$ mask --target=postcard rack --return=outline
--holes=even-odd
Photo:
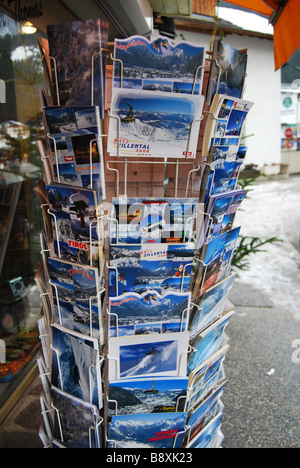
[[[239,98],[218,95],[222,72],[222,57],[217,54],[220,42],[216,40],[212,54],[203,46],[197,46],[198,64],[186,82],[176,77],[177,94],[157,91],[151,78],[152,91],[139,89],[136,96],[126,83],[130,76],[130,66],[120,51],[129,49],[133,55],[142,41],[145,49],[153,47],[159,56],[167,50],[174,60],[185,60],[184,54],[174,54],[178,46],[163,37],[151,42],[144,38],[135,37],[115,42],[115,54],[103,47],[91,57],[91,99],[81,111],[70,112],[65,126],[58,129],[62,136],[49,132],[48,118],[57,125],[62,125],[64,107],[60,106],[59,71],[56,58],[40,47],[49,94],[43,101],[47,144],[38,141],[45,174],[44,193],[40,198],[45,227],[40,237],[42,260],[35,279],[40,291],[43,311],[39,324],[42,352],[38,362],[43,389],[41,397],[42,421],[39,434],[46,448],[128,448],[141,446],[153,449],[212,448],[220,447],[224,436],[221,429],[224,406],[221,399],[226,383],[224,363],[229,347],[225,330],[234,313],[227,297],[235,279],[231,266],[239,232],[233,225],[236,212],[246,193],[238,189],[239,173],[246,148],[241,149],[241,135],[249,105],[242,100],[242,88]],[[128,141],[138,128],[129,99],[141,99],[150,93],[186,105],[190,96],[201,103],[201,115],[191,117],[185,136],[185,147],[180,157],[163,155],[166,142],[162,141],[162,154],[138,153],[134,156],[121,153],[120,142],[128,132]],[[86,176],[69,185],[64,177],[65,162],[77,163],[77,154],[66,155],[66,142],[90,134],[85,146]],[[112,59],[101,79],[106,89],[103,115],[97,122],[97,130],[91,125],[94,102],[96,57]],[[124,94],[130,117],[122,117],[113,101],[115,93]],[[99,174],[95,174],[94,148],[99,158],[104,184],[99,190]],[[203,97],[214,82],[216,94],[210,106]],[[220,118],[227,122],[223,135],[217,131]],[[150,123],[141,116],[141,133]],[[54,107],[50,96],[56,96],[58,106]],[[230,122],[235,119],[236,125],[231,135]],[[183,125],[184,116],[179,114],[179,123]],[[162,86],[158,71],[155,79]],[[212,75],[212,63],[217,71]]]

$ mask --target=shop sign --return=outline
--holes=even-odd
[[[42,2],[38,1],[34,2],[35,1],[21,0],[0,0],[0,6],[5,6],[14,13],[16,21],[22,21],[35,19],[43,16],[43,9]]]

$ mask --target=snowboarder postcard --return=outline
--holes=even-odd
[[[215,94],[221,94],[237,98],[242,98],[247,68],[248,56],[246,51],[236,49],[220,40],[215,40],[214,43],[211,68],[207,93],[207,104],[210,106]]]
[[[230,345],[226,345],[209,358],[193,371],[189,375],[189,387],[190,391],[188,400],[189,404],[188,409],[189,413],[201,403],[215,388],[224,383],[225,379],[224,367],[223,364]]]
[[[145,199],[141,198],[132,198],[123,197],[112,199],[110,219],[112,219],[110,226],[110,244],[117,244],[122,243],[131,244],[154,243],[181,243],[188,242],[192,239],[194,224],[194,218],[197,211],[198,199],[163,198],[159,199],[149,198]]]
[[[99,352],[98,342],[86,336],[72,332],[56,324],[52,325],[52,348],[53,352],[52,371],[52,384],[56,387],[82,400],[93,404],[98,408],[102,408],[103,404],[102,397],[102,389]]]
[[[189,292],[195,246],[194,242],[185,244],[157,244],[127,245],[125,244],[110,246],[109,289],[109,297],[116,297],[129,292],[133,292],[141,294],[147,291],[155,291],[163,296],[173,291],[178,292]]]
[[[52,386],[51,388],[52,398],[52,407],[54,418],[54,438],[62,442],[66,448],[101,448],[102,445],[100,429],[101,421],[97,407],[81,400]]]
[[[224,331],[235,312],[231,311],[224,316],[219,319],[215,322],[202,333],[196,336],[190,343],[190,345],[193,349],[191,353],[189,353],[188,360],[188,375],[210,357],[219,350],[222,340]]]
[[[108,36],[108,23],[99,19],[92,19],[84,21],[78,21],[55,25],[47,26],[50,56],[54,58],[56,62],[59,96],[59,102],[54,102],[55,105],[68,106],[94,105],[99,106],[101,119],[104,117],[105,77],[105,54],[100,54],[101,48],[107,48]],[[51,60],[53,78],[51,82],[56,83],[53,60]]]
[[[100,205],[99,192],[94,190],[53,183],[46,187],[48,196],[52,222],[55,254],[60,258],[73,262],[98,268],[102,274],[103,261],[102,240],[100,234],[99,220],[100,212]]]
[[[162,297],[159,293],[150,290],[140,295],[136,293],[126,293],[121,296],[109,299],[110,329],[110,337],[150,334],[172,333],[176,332],[187,331],[188,327],[191,296],[189,292],[183,293],[171,292]]]
[[[211,107],[211,115],[207,121],[204,140],[203,143],[203,155],[207,157],[212,146],[240,146],[241,139],[246,120],[247,117],[254,104],[251,102],[239,99],[230,98],[227,96],[216,94]]]
[[[237,244],[241,228],[239,227],[220,235],[206,243],[203,247],[201,261],[198,262],[198,269],[195,274],[195,280],[193,288],[193,297],[197,297],[223,280],[228,276],[231,267],[233,254]]]
[[[150,91],[139,91],[127,89],[119,89],[113,88],[112,101],[109,127],[108,150],[111,156],[133,157],[152,158],[150,157],[187,158],[192,159],[196,157],[197,147],[204,100],[204,96],[190,95],[182,95],[158,92],[154,93]]]
[[[103,330],[101,300],[101,290],[98,269],[81,265],[56,258],[48,258],[48,270],[53,290],[53,297],[55,316],[55,322],[70,330],[95,337],[103,341]]]
[[[228,295],[230,290],[232,287],[237,275],[234,274],[217,284],[193,300],[194,307],[191,309],[189,325],[190,334],[191,338],[198,334],[200,332],[223,313],[225,309]]]
[[[128,379],[138,377],[154,377],[158,376],[163,377],[186,377],[187,356],[189,337],[189,332],[181,332],[169,334],[133,336],[117,338],[111,338],[108,343],[109,347],[109,380]]]
[[[140,89],[150,91],[158,91],[174,93],[201,94],[202,92],[206,46],[193,45],[187,42],[181,42],[174,45],[165,37],[160,37],[150,42],[145,37],[139,36],[133,36],[126,39],[116,39],[114,57],[122,62],[123,66],[123,88],[136,89]],[[121,88],[121,65],[116,61],[114,67],[114,87]]]
[[[113,416],[108,428],[109,434],[109,448],[131,448],[133,447],[142,449],[181,448],[186,425],[187,413],[162,413],[152,414],[148,414],[117,416]]]
[[[71,185],[96,189],[100,191],[101,200],[105,198],[105,190],[103,160],[102,140],[97,136],[101,134],[100,127],[100,122],[99,109],[96,107],[48,107],[43,110],[45,125],[50,142],[51,147],[54,175],[55,181]]]
[[[188,377],[157,377],[155,378],[119,380],[109,383],[109,399],[112,403],[109,406],[109,415],[121,415],[132,414],[182,412],[185,410],[188,384]]]

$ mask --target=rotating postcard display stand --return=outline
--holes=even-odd
[[[35,189],[41,203],[45,224],[41,237],[42,260],[35,279],[41,294],[43,310],[39,323],[42,353],[38,362],[43,388],[41,397],[42,419],[40,435],[45,447],[64,448],[218,448],[224,439],[221,429],[223,410],[221,398],[226,382],[223,364],[229,347],[225,329],[234,313],[227,298],[235,278],[231,271],[231,264],[239,233],[233,226],[235,214],[246,194],[237,188],[239,170],[247,149],[241,145],[242,128],[252,104],[241,99],[246,70],[241,75],[241,84],[232,98],[229,82],[226,95],[218,94],[224,85],[220,48],[228,46],[216,41],[212,57],[206,58],[206,48],[184,42],[174,45],[163,37],[152,42],[137,36],[124,40],[116,40],[114,55],[107,48],[106,24],[101,26],[100,49],[93,52],[91,63],[91,101],[82,103],[65,90],[68,84],[72,91],[72,79],[63,82],[55,46],[60,46],[70,30],[74,47],[77,30],[84,31],[86,23],[75,24],[49,29],[49,43],[40,44],[51,99],[43,94],[43,110],[46,138],[39,142],[45,178]],[[141,175],[158,179],[143,189]],[[94,97],[99,80],[102,86],[99,103]],[[62,86],[69,101],[62,106],[60,100]],[[113,66],[105,65],[110,55]],[[240,52],[231,50],[232,59]]]

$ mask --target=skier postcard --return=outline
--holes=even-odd
[[[175,377],[186,376],[187,354],[188,350],[189,332],[181,332],[179,333],[152,335],[144,335],[132,337],[111,338],[108,343],[109,347],[109,380],[129,379],[136,377],[152,377],[156,376],[165,377],[170,376]]]
[[[112,199],[110,219],[111,217],[110,232],[110,244],[116,244],[123,243],[130,244],[153,243],[181,243],[188,242],[192,239],[194,224],[194,218],[197,211],[198,199],[163,198],[159,199],[151,198],[133,198],[121,197]]]
[[[181,448],[187,417],[187,413],[162,413],[152,414],[148,414],[117,416],[113,416],[108,428],[109,432],[109,448],[149,448]]]
[[[145,37],[139,36],[133,36],[127,39],[116,39],[114,56],[116,60],[114,66],[114,87],[120,87],[132,89],[139,89],[158,92],[157,91],[174,93],[199,94],[201,95],[203,82],[206,46],[198,45],[194,45],[185,41],[174,45],[165,37],[160,37],[150,42]],[[121,66],[119,61],[123,62],[122,75],[123,81],[121,87]]]
[[[53,183],[46,187],[48,195],[52,224],[55,254],[60,258],[73,262],[98,268],[101,275],[103,264],[102,237],[100,233],[99,219],[100,215],[100,205],[99,192],[94,190]]]
[[[221,94],[237,98],[242,98],[247,68],[248,56],[246,51],[236,49],[220,40],[215,40],[214,43],[211,67],[207,92],[207,104],[210,106],[215,94]]]
[[[70,22],[62,24],[47,26],[50,56],[55,59],[58,84],[58,99],[54,101],[54,105],[69,106],[94,105],[99,106],[101,118],[104,118],[105,80],[105,65],[106,55],[100,53],[102,48],[107,48],[108,36],[108,23],[99,19],[89,19],[91,20]],[[56,83],[56,74],[54,68],[53,60],[51,60],[52,72],[52,82]],[[54,93],[55,98],[57,93]]]
[[[189,329],[191,338],[193,337],[201,331],[224,312],[229,292],[232,287],[237,275],[234,274],[217,284],[202,294],[198,297],[193,299],[194,306],[191,311],[190,316]]]
[[[162,296],[172,291],[179,292],[189,292],[195,246],[194,242],[185,244],[155,244],[129,245],[123,244],[110,246],[109,287],[109,297],[116,297],[129,292],[133,292],[141,294],[149,290],[158,292]]]
[[[202,364],[202,363],[219,350],[222,340],[224,331],[235,312],[231,311],[224,316],[219,319],[215,322],[202,333],[198,335],[191,341],[190,345],[193,349],[188,358],[188,374],[194,370]]]
[[[188,326],[191,297],[191,292],[181,293],[171,292],[162,297],[159,293],[150,290],[140,295],[136,293],[125,293],[119,297],[109,298],[110,337],[149,334],[174,333],[175,332],[187,331]]]
[[[56,387],[82,400],[93,404],[99,409],[103,407],[102,392],[99,351],[97,341],[83,335],[72,332],[56,324],[51,327],[52,333],[52,347],[53,351],[52,374],[52,384]]]
[[[186,158],[194,159],[196,155],[204,98],[203,96],[191,95],[182,95],[158,92],[154,93],[150,91],[139,91],[127,89],[119,89],[113,88],[108,140],[108,152],[113,156],[149,158],[153,157]]]
[[[105,199],[105,190],[102,140],[97,136],[101,135],[99,109],[96,107],[47,107],[43,110],[45,126],[51,147],[54,175],[54,181],[76,186],[91,188],[99,190],[101,199]]]
[[[68,329],[103,340],[103,322],[102,324],[101,290],[98,269],[81,265],[56,258],[48,258],[48,269],[53,291],[53,297],[55,316],[55,322],[63,326]]]
[[[158,377],[150,379],[148,378],[130,379],[113,381],[109,383],[109,399],[112,403],[109,406],[109,415],[141,414],[148,413],[157,413],[180,412],[184,411],[186,403],[188,381],[188,377]]]
[[[97,407],[81,400],[58,389],[54,386],[51,387],[52,399],[52,407],[54,418],[54,438],[62,442],[66,448],[102,448],[100,429],[101,421]]]

